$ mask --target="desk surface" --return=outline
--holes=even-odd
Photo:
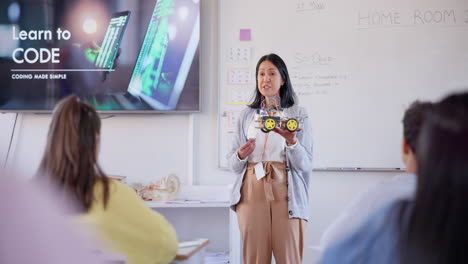
[[[199,207],[223,207],[227,208],[230,206],[229,202],[215,201],[217,202],[196,201],[169,201],[165,202],[161,201],[145,201],[146,205],[151,208],[169,208],[186,207],[184,208],[190,207],[194,208]]]
[[[189,258],[196,253],[202,249],[207,245],[208,245],[209,241],[208,239],[199,239],[193,242],[197,242],[193,244],[195,244],[196,245],[185,247],[179,247],[175,260],[185,260]]]

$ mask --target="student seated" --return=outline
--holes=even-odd
[[[414,101],[404,113],[403,122],[402,158],[406,168],[406,173],[399,175],[371,187],[366,191],[355,198],[350,204],[329,227],[325,231],[320,242],[322,249],[340,240],[353,231],[376,210],[392,202],[400,199],[413,197],[416,184],[416,177],[417,169],[415,155],[417,149],[416,144],[425,115],[432,108],[432,103],[426,102]]]
[[[108,250],[127,256],[130,264],[166,264],[172,261],[177,254],[178,244],[175,231],[164,217],[148,208],[131,188],[107,177],[97,164],[100,140],[100,130],[101,124],[98,114],[91,106],[81,101],[75,96],[68,96],[59,103],[54,110],[49,130],[45,153],[40,164],[38,176],[56,184],[62,191],[80,206],[81,212],[75,219],[99,234],[107,244]]]
[[[418,151],[416,155],[418,168],[417,187],[414,200],[400,200],[380,210],[348,237],[327,249],[320,263],[324,264],[337,263],[343,264],[350,263],[370,263],[374,264],[385,263],[415,263],[434,264],[444,263],[457,264],[468,263],[468,255],[465,250],[468,243],[468,180],[468,106],[467,101],[459,100],[461,96],[468,98],[465,94],[448,97],[434,107],[427,115],[417,143]]]

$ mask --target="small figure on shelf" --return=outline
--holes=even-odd
[[[175,174],[171,174],[166,177],[162,179],[155,183],[150,183],[146,186],[140,183],[136,183],[132,185],[133,188],[136,192],[143,200],[148,201],[171,201],[175,199],[180,189],[180,180]]]

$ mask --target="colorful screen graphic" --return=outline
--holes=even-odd
[[[0,1],[0,112],[21,112],[50,113],[59,101],[70,94],[74,94],[100,111],[111,113],[169,112],[195,112],[200,110],[199,66],[200,0],[156,0],[134,1],[130,4],[122,5],[121,1],[97,0],[58,0],[51,4],[47,1],[23,0],[21,1]]]
[[[169,110],[175,109],[181,93],[187,85],[187,79],[191,68],[195,69],[198,76],[198,73],[198,60],[193,59],[198,50],[199,40],[199,3],[191,0],[161,0],[156,3],[130,82],[128,92],[135,96],[138,96],[154,109]]]
[[[129,16],[129,12],[123,12],[114,15],[111,19],[108,27],[98,56],[95,63],[96,67],[103,68],[112,69],[119,49],[120,45],[128,20]]]

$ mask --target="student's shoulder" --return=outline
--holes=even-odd
[[[119,195],[134,196],[138,196],[132,188],[127,185],[116,180],[110,179],[109,182],[109,188],[111,193],[115,193]]]
[[[394,185],[403,184],[415,184],[416,182],[416,175],[409,173],[402,173],[391,178],[386,181],[389,184],[396,184]]]
[[[370,217],[351,233],[349,235],[333,244],[326,249],[321,260],[320,264],[345,263],[388,263],[376,261],[379,259],[387,259],[387,255],[390,259],[394,254],[394,246],[398,240],[400,224],[399,220],[401,215],[407,215],[407,201],[397,201],[382,208],[373,213]]]
[[[385,195],[391,199],[406,198],[410,198],[413,194],[415,190],[416,184],[416,176],[413,174],[402,174],[383,181],[375,185],[370,191],[375,194]]]
[[[364,223],[361,227],[367,231],[374,232],[383,232],[388,233],[387,235],[391,236],[396,232],[398,232],[399,228],[406,224],[409,215],[412,210],[413,206],[413,202],[406,200],[396,200],[388,204],[377,210],[369,217],[368,221]]]
[[[366,191],[368,193],[379,193],[382,191],[388,190],[394,188],[395,188],[409,184],[415,183],[415,176],[412,174],[408,174],[404,173],[406,174],[400,174],[388,179],[385,179],[375,184],[370,186]]]

